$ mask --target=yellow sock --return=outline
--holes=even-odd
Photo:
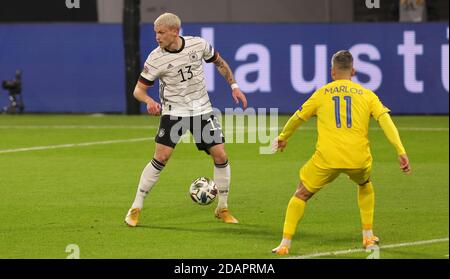
[[[363,230],[372,230],[373,223],[374,209],[375,197],[372,183],[370,182],[363,186],[359,186],[358,191],[358,205],[360,209],[361,220],[362,224]]]
[[[303,200],[300,199],[295,196],[293,196],[290,200],[288,204],[284,225],[283,234],[283,238],[291,240],[296,231],[298,223],[302,218],[304,214],[304,211],[306,204]]]

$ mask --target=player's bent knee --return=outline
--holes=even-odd
[[[156,147],[154,158],[160,162],[165,165],[169,160],[174,149],[174,148],[160,144],[157,144]]]
[[[227,162],[228,161],[228,157],[224,149],[219,147],[215,148],[214,147],[209,150],[212,158],[213,158],[215,164],[223,164]]]
[[[155,154],[155,159],[161,163],[165,165],[166,165],[170,157],[171,156],[161,156],[163,155],[156,156]]]
[[[165,165],[169,161],[171,154],[172,153],[162,152],[157,152],[154,157],[154,158],[160,162]]]
[[[313,193],[308,191],[305,186],[301,183],[300,183],[295,193],[295,196],[300,199],[306,202],[308,200],[315,194]]]
[[[357,184],[361,187],[367,186],[371,181],[369,177],[366,181],[361,184]]]
[[[227,156],[224,152],[224,154],[220,154],[220,155],[213,156],[214,163],[217,164],[223,164],[227,162],[228,160]]]

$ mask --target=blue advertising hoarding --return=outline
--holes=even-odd
[[[348,49],[354,54],[356,73],[354,80],[377,93],[384,104],[391,109],[393,114],[448,114],[448,24],[442,23],[408,24],[390,23],[371,24],[183,24],[182,35],[201,36],[208,40],[230,65],[243,92],[247,94],[250,106],[256,108],[278,108],[281,113],[292,113],[317,89],[330,81],[330,61],[332,54],[341,49]],[[0,80],[13,78],[16,68],[23,71],[23,96],[27,112],[75,112],[80,113],[103,112],[125,112],[125,80],[122,26],[115,24],[43,24],[35,25],[21,24],[17,25],[0,25]],[[234,106],[229,87],[211,63],[205,69],[208,89],[213,106],[222,109]],[[156,47],[152,24],[143,24],[141,30],[141,51],[142,65],[151,50]],[[0,93],[0,107],[7,104],[6,90]],[[150,95],[157,99],[157,87],[149,89]]]

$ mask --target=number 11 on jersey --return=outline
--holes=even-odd
[[[352,125],[351,102],[351,97],[349,96],[343,96],[344,101],[345,99],[346,105],[346,127],[351,129]],[[336,126],[337,128],[341,128],[340,111],[340,97],[338,96],[333,96],[332,99],[334,101],[335,107],[335,116]]]

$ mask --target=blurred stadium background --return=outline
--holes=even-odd
[[[193,216],[201,213],[183,196],[191,179],[212,172],[209,162],[190,147],[183,147],[152,194],[143,231],[132,232],[120,224],[133,196],[141,168],[153,153],[153,141],[126,143],[120,146],[86,145],[82,143],[150,137],[157,131],[158,119],[145,116],[145,108],[133,99],[132,92],[147,55],[156,46],[152,22],[163,12],[174,12],[182,18],[183,34],[201,36],[208,40],[229,63],[252,108],[277,108],[282,115],[289,115],[317,89],[330,80],[329,62],[333,53],[341,49],[350,49],[355,57],[356,80],[377,93],[385,105],[391,109],[416,171],[415,176],[408,180],[396,173],[395,155],[374,125],[375,142],[384,142],[374,149],[375,164],[381,161],[373,174],[381,184],[398,183],[393,191],[381,188],[379,200],[386,207],[378,211],[380,231],[384,231],[387,244],[439,239],[431,247],[386,253],[385,258],[448,258],[448,121],[449,103],[448,40],[449,0],[281,0],[273,1],[247,0],[50,0],[36,1],[0,1],[0,81],[4,81],[0,93],[0,205],[2,212],[11,212],[0,217],[0,258],[63,258],[65,245],[76,242],[82,247],[82,257],[101,258],[143,257],[204,258],[264,258],[279,238],[286,204],[295,186],[297,169],[313,152],[314,137],[313,124],[305,129],[308,141],[299,158],[292,149],[290,160],[258,158],[256,149],[245,144],[229,147],[234,166],[233,197],[237,202],[236,212],[244,221],[243,226],[223,232],[220,224],[209,225],[211,211],[197,220],[173,219],[180,211]],[[316,200],[316,212],[305,218],[305,233],[300,233],[301,247],[293,247],[294,257],[359,247],[359,231],[355,196],[347,190],[340,192],[337,185]],[[213,105],[222,110],[234,106],[227,85],[212,65],[206,65],[207,88]],[[352,226],[331,224],[324,230],[323,223],[330,223],[326,209],[331,195],[352,196],[351,205],[339,204],[343,224],[351,216]],[[218,234],[225,240],[219,247],[232,247],[226,252],[188,246],[199,235],[213,237]],[[162,256],[156,243],[146,247],[146,239],[153,238],[167,245],[166,236],[173,237],[176,250]],[[250,189],[239,188],[240,184],[253,185],[271,195],[270,206],[260,206],[268,200],[255,196]],[[179,207],[167,209],[167,202],[160,199],[172,197]],[[405,194],[406,189],[421,189],[420,194]],[[50,146],[71,145],[75,148],[54,149]],[[335,242],[329,234],[342,235],[340,242]],[[190,164],[192,174],[179,171]],[[148,91],[156,99],[157,86]],[[238,252],[242,245],[252,245],[244,252]],[[297,134],[298,143],[303,145],[306,140]],[[283,125],[287,117],[281,115],[279,125]],[[363,251],[355,257],[367,257]],[[261,214],[254,216],[254,208]],[[349,184],[342,180],[336,184]]]
[[[262,8],[258,0],[235,1],[183,0],[130,1],[114,0],[80,1],[80,8],[67,9],[65,0],[19,1],[2,1],[0,12],[1,59],[0,80],[13,79],[16,71],[21,69],[23,86],[22,95],[26,112],[95,113],[140,113],[130,93],[147,55],[155,46],[152,22],[163,11],[172,11],[179,14],[183,22],[183,33],[206,37],[235,69],[236,79],[255,107],[277,106],[284,113],[290,113],[316,89],[330,79],[328,72],[330,56],[339,49],[353,49],[358,70],[357,80],[378,93],[383,101],[397,114],[448,114],[448,0],[411,1],[427,3],[420,13],[420,8],[401,8],[399,0],[381,0],[379,7],[367,8],[365,0],[314,1],[302,0],[268,1]],[[232,101],[226,96],[227,86],[210,65],[207,69],[208,88],[217,108],[232,107]],[[2,93],[0,105],[8,105],[8,94]]]

